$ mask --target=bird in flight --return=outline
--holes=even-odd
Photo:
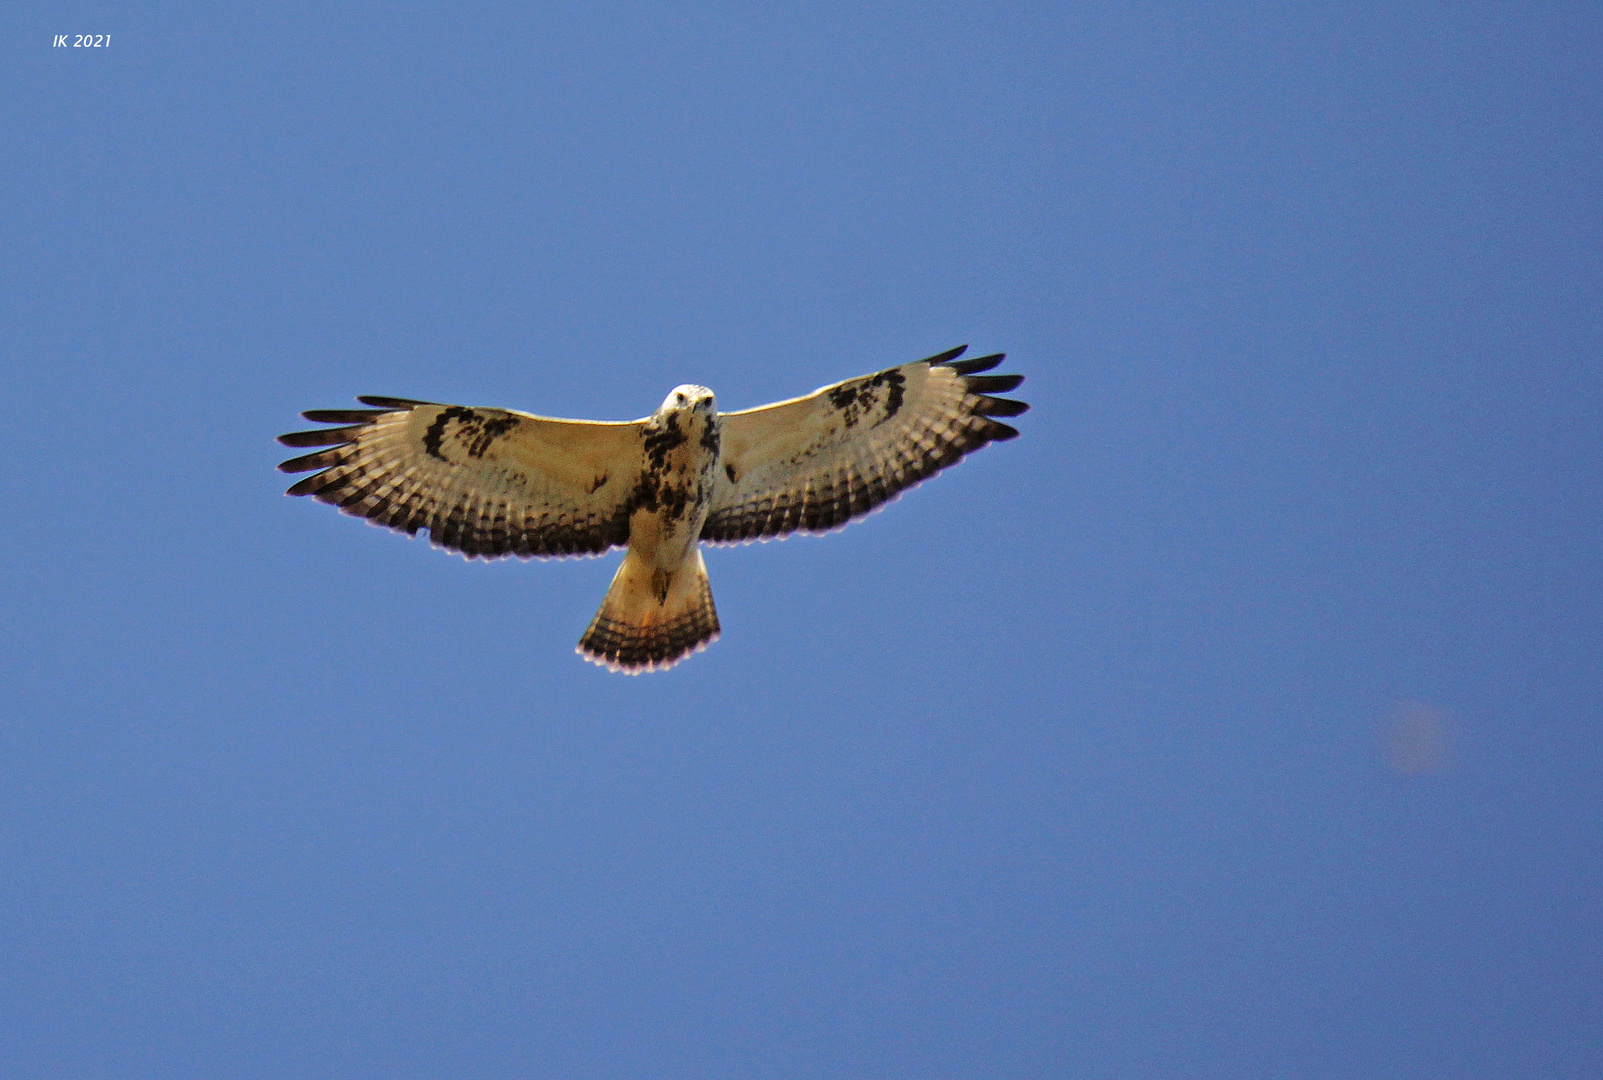
[[[628,674],[665,669],[712,643],[721,632],[699,544],[731,544],[835,530],[985,445],[1017,437],[1018,430],[996,419],[1024,413],[1027,403],[997,396],[1019,386],[1023,375],[988,375],[1004,354],[959,360],[967,346],[822,388],[806,396],[733,413],[719,413],[712,390],[694,384],[676,387],[652,416],[620,423],[555,419],[514,411],[370,396],[358,398],[368,409],[306,411],[305,419],[335,426],[280,435],[284,446],[322,448],[280,464],[282,472],[313,472],[287,489],[411,535],[426,528],[433,543],[471,558],[588,556],[628,548],[600,608],[576,648],[585,659]]]

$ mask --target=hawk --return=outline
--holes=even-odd
[[[370,396],[357,398],[370,409],[306,411],[305,419],[336,426],[281,435],[281,444],[322,449],[281,463],[282,472],[313,472],[287,489],[411,535],[426,528],[432,543],[472,558],[590,556],[621,546],[628,550],[577,650],[585,659],[628,674],[665,669],[715,641],[721,631],[699,545],[742,543],[842,527],[988,443],[1015,438],[1019,431],[996,418],[1022,415],[1028,404],[996,395],[1020,386],[1021,375],[988,375],[1004,354],[959,360],[966,347],[822,388],[806,396],[732,413],[719,413],[713,391],[698,385],[677,386],[652,416],[624,423],[547,418],[516,411]]]

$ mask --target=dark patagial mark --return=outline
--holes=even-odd
[[[841,415],[843,424],[848,428],[854,427],[866,415],[872,413],[883,399],[883,415],[874,421],[873,426],[878,426],[896,415],[903,403],[906,379],[899,369],[891,369],[866,378],[857,380],[830,389],[827,394],[828,401]]]
[[[840,411],[844,411],[854,405],[858,398],[860,383],[852,381],[830,389],[827,396],[832,406]]]
[[[593,479],[588,489],[589,493],[593,494],[608,482],[610,475],[609,473],[603,473]]]
[[[905,390],[905,376],[898,370],[889,370],[876,377],[876,380],[883,379],[887,387],[885,414],[880,420],[876,421],[875,426],[888,420],[895,416],[902,406]]]
[[[737,471],[733,464],[725,462],[724,471],[730,483],[737,483]]]
[[[423,442],[426,452],[441,461],[450,461],[441,450],[448,433],[460,444],[470,458],[482,458],[494,441],[517,426],[519,422],[515,416],[489,417],[469,407],[452,406],[443,410],[425,432]]]
[[[474,415],[471,409],[455,406],[451,406],[442,411],[426,431],[423,438],[423,444],[428,454],[442,461],[448,461],[440,449],[447,429],[452,421],[462,418],[470,418]]]
[[[481,422],[471,444],[468,447],[468,455],[481,459],[493,442],[518,425],[519,421],[514,417],[501,417],[492,419],[486,419]],[[467,434],[468,429],[464,428],[463,436]]]

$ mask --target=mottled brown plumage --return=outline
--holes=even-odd
[[[1026,403],[994,396],[1017,388],[1023,376],[979,374],[997,366],[1002,354],[960,361],[961,349],[823,388],[801,398],[721,415],[710,390],[689,385],[676,388],[653,416],[626,423],[561,420],[506,410],[436,404],[402,398],[360,397],[368,409],[308,411],[305,418],[335,427],[285,434],[279,441],[295,448],[321,448],[280,465],[285,472],[313,472],[288,489],[409,534],[426,528],[433,543],[477,558],[591,556],[621,545],[630,549],[578,650],[595,662],[629,673],[666,668],[715,639],[720,629],[698,543],[735,543],[838,528],[990,442],[1014,438],[1019,432],[998,419],[1026,412]]]

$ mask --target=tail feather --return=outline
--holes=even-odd
[[[629,552],[617,571],[604,601],[575,650],[590,661],[629,674],[666,669],[717,640],[720,628],[701,551],[693,549],[683,566],[670,577]]]

